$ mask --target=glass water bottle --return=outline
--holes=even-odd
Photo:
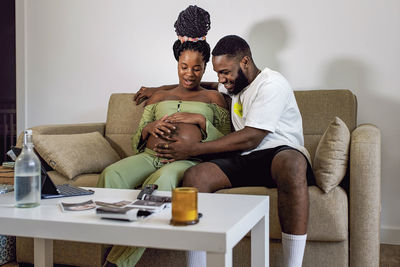
[[[41,165],[39,160],[33,149],[32,134],[32,130],[24,130],[24,142],[22,151],[18,157],[15,162],[14,173],[14,190],[16,207],[21,208],[26,208],[35,207],[40,205],[41,193]]]

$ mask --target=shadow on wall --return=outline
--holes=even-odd
[[[379,88],[375,88],[378,86],[374,80],[374,75],[375,71],[368,65],[360,60],[351,58],[338,58],[333,61],[328,63],[324,69],[322,79],[322,83],[326,88],[337,89],[349,89],[356,94],[358,101],[358,123],[370,122],[375,124],[384,129],[389,129],[394,132],[398,133],[400,129],[400,125],[397,118],[390,115],[399,114],[400,110],[400,105],[392,99],[385,97],[379,93]]]
[[[381,130],[382,150],[382,204],[383,209],[382,212],[383,224],[399,220],[398,216],[386,204],[390,206],[391,199],[393,202],[393,197],[399,198],[395,196],[400,188],[400,184],[396,178],[400,172],[399,159],[400,161],[400,142],[398,142],[398,136],[400,129],[398,114],[400,114],[400,104],[389,97],[385,97],[379,94],[379,84],[373,81],[375,71],[365,63],[359,60],[351,58],[339,58],[326,65],[322,79],[322,83],[326,88],[335,89],[349,89],[357,96],[358,102],[358,124],[365,123],[372,123],[378,126]]]
[[[377,121],[373,111],[375,103],[372,101],[374,97],[370,94],[373,89],[371,88],[370,73],[369,66],[365,63],[359,60],[351,58],[338,58],[333,61],[328,63],[322,72],[321,84],[327,88],[332,89],[349,89],[357,96],[358,102],[358,123]],[[367,109],[364,107],[370,107]]]
[[[279,61],[278,57],[281,50],[283,50],[288,41],[288,35],[287,28],[285,24],[282,20],[278,19],[271,19],[259,22],[252,27],[249,32],[247,39],[251,48],[253,56],[257,66],[262,69],[268,67],[274,70],[282,71]]]

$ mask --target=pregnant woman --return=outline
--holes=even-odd
[[[166,164],[163,159],[157,157],[152,149],[160,142],[164,143],[169,141],[171,137],[188,139],[192,142],[202,142],[214,140],[230,132],[230,121],[226,103],[222,95],[217,91],[204,89],[199,85],[210,57],[210,46],[205,40],[205,36],[210,27],[210,21],[208,12],[196,6],[190,6],[180,14],[175,24],[175,29],[179,39],[173,45],[174,56],[178,62],[178,71],[179,83],[176,88],[169,90],[161,90],[157,92],[148,100],[137,131],[132,138],[132,144],[135,155],[124,159],[106,168],[99,179],[98,186],[112,188],[136,188],[141,185],[152,184],[158,184],[158,190],[169,191],[178,186],[185,170],[198,163],[198,159],[176,161]]]
[[[174,26],[179,39],[173,45],[174,56],[178,62],[178,72],[179,82],[178,86],[170,90],[161,90],[155,93],[147,102],[137,131],[132,138],[133,149],[136,154],[111,165],[104,170],[98,182],[98,187],[119,188],[135,188],[148,184],[158,184],[158,190],[169,191],[178,186],[186,169],[200,162],[198,159],[181,160],[167,163],[152,150],[159,143],[169,143],[171,138],[184,138],[194,142],[204,142],[214,140],[230,132],[230,117],[224,97],[217,91],[204,89],[199,85],[210,57],[210,46],[204,39],[210,27],[210,17],[208,12],[196,6],[190,6],[181,12]],[[145,249],[133,247],[113,246],[107,257],[106,266],[135,266]]]

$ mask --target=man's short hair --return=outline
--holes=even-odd
[[[225,55],[231,57],[238,57],[242,58],[245,56],[252,58],[251,51],[249,46],[247,42],[242,38],[238,36],[234,35],[228,35],[219,40],[212,51],[212,55],[214,56],[218,56]]]

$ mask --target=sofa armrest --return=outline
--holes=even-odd
[[[39,134],[47,134],[51,135],[66,134],[75,134],[88,133],[97,131],[104,136],[105,132],[105,123],[81,123],[79,124],[72,124],[52,125],[48,125],[38,126],[32,127],[33,136]],[[21,148],[23,141],[23,133],[20,133],[18,137],[16,146]]]
[[[381,195],[381,136],[380,131],[375,125],[369,124],[364,124],[357,127],[353,132],[351,137],[350,156],[350,215],[350,266],[379,266],[380,240],[380,217]]]

